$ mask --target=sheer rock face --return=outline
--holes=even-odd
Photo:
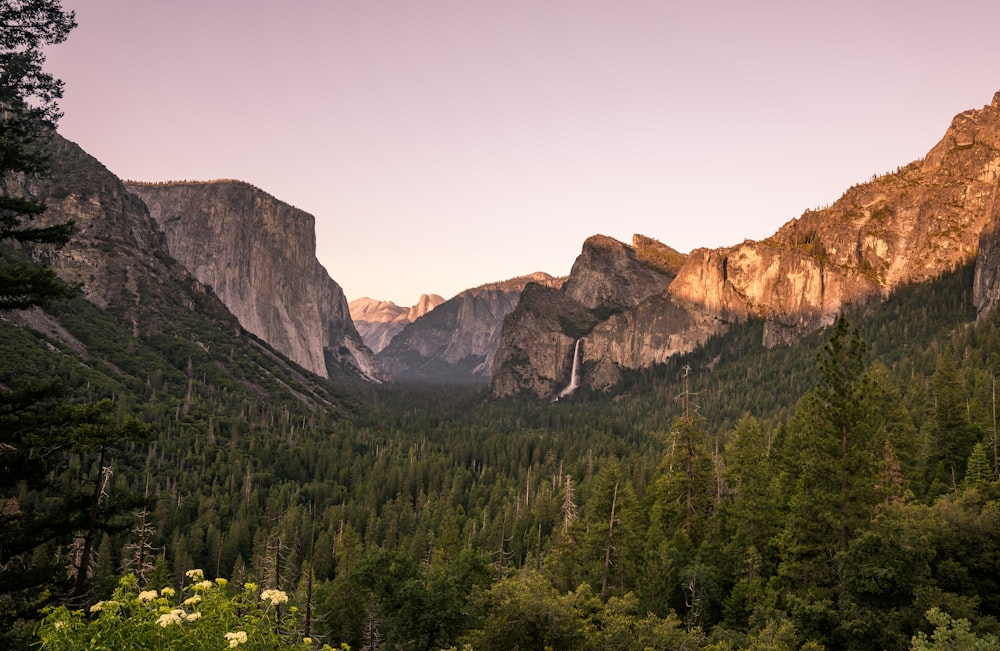
[[[973,289],[973,302],[976,307],[978,317],[983,317],[1000,303],[1000,195],[994,203],[992,220],[983,230],[980,237],[980,247],[975,269]]]
[[[973,300],[979,315],[983,316],[1000,303],[1000,192],[997,179],[1000,174],[1000,166],[995,165],[990,169],[984,170],[983,175],[987,180],[992,176],[994,190],[991,198],[986,200],[989,205],[990,218],[980,235],[979,243],[980,247],[975,270],[973,293]],[[982,134],[973,129],[968,129],[973,133],[963,132],[962,143],[984,143],[989,142],[995,151],[1000,150],[1000,135],[994,132],[991,142],[986,134]],[[996,110],[1000,110],[1000,92],[994,96],[992,107]],[[965,115],[956,118],[956,122]]]
[[[395,379],[402,381],[484,383],[488,381],[498,346],[504,318],[515,308],[526,285],[536,283],[557,287],[564,281],[542,273],[536,273],[506,281],[488,284],[462,292],[405,326],[377,356],[378,363]]]
[[[641,284],[605,253],[626,245],[590,238],[567,284],[567,293],[578,306],[590,309],[596,323],[578,336],[583,338],[584,383],[606,387],[615,382],[620,368],[643,368],[694,348],[729,325],[752,317],[765,319],[764,345],[784,344],[831,322],[846,305],[882,299],[903,283],[926,281],[973,259],[977,261],[974,299],[982,315],[1000,300],[1000,92],[988,106],[956,115],[942,140],[924,158],[897,171],[850,188],[835,204],[822,210],[810,211],[786,224],[770,238],[717,249],[697,249],[686,257],[663,292],[654,292],[631,305],[621,297],[624,289]],[[520,314],[505,327],[492,390],[500,396],[526,391],[544,397],[569,376],[565,367],[555,379],[546,348],[557,333],[566,336],[565,319],[550,311],[545,316]],[[595,310],[598,304],[623,306],[609,315]],[[549,300],[543,310],[576,310]],[[536,347],[518,329],[535,329]]]
[[[315,258],[314,218],[248,184],[231,180],[205,183],[128,184],[127,188],[141,199],[164,234],[169,253],[218,296],[246,330],[253,333],[303,367],[323,377],[332,376],[340,365],[352,366],[368,380],[379,381],[384,378],[371,352],[363,343],[352,322],[344,293]]]
[[[422,294],[417,303],[409,308],[401,307],[390,301],[380,301],[366,297],[354,300],[348,304],[351,316],[357,330],[363,341],[376,355],[388,346],[394,336],[408,324],[423,316],[444,302],[444,298],[435,294]]]

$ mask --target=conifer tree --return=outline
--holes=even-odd
[[[953,356],[947,350],[941,356],[932,380],[934,399],[930,469],[937,471],[937,465],[942,465],[945,478],[946,486],[942,486],[940,478],[933,493],[945,490],[956,490],[962,479],[965,463],[976,439],[975,433],[969,425],[967,414],[965,382]]]
[[[789,511],[782,540],[782,556],[779,570],[796,623],[812,639],[832,639],[838,623],[837,602],[839,590],[838,558],[845,553],[857,532],[870,521],[878,498],[875,488],[884,445],[877,417],[878,409],[872,403],[872,384],[866,371],[864,342],[842,315],[836,322],[831,335],[818,359],[823,382],[801,400],[789,426],[783,449],[785,467],[784,490],[790,494]]]
[[[68,534],[64,514],[50,508],[22,508],[19,498],[29,494],[37,497],[49,489],[54,460],[60,457],[56,440],[66,432],[69,410],[62,402],[66,390],[58,382],[44,385],[4,386],[0,392],[0,646],[15,648],[26,643],[22,636],[25,621],[58,590],[60,571],[65,572],[56,553]],[[48,170],[44,146],[59,115],[58,101],[62,93],[62,83],[43,70],[45,46],[62,42],[75,25],[74,13],[63,11],[59,0],[0,0],[0,246],[12,242],[63,245],[74,231],[71,223],[36,228],[30,222],[45,211],[45,205],[21,194],[26,178],[45,174]],[[0,266],[0,310],[23,309],[73,294],[73,289],[57,280],[53,270],[19,262]],[[51,590],[38,590],[41,585],[49,585]]]
[[[25,177],[45,175],[49,169],[45,146],[60,115],[58,101],[62,95],[63,83],[43,70],[45,46],[62,42],[76,25],[73,12],[63,12],[59,0],[3,0],[0,4],[0,244],[10,240],[25,243],[64,245],[75,230],[72,223],[38,227],[29,223],[45,212],[45,204],[19,193]],[[51,269],[22,262],[0,266],[0,310],[23,309],[73,294],[73,288],[59,281]]]
[[[725,447],[727,485],[730,492],[729,499],[724,502],[721,514],[729,558],[739,566],[735,569],[739,574],[750,577],[773,570],[773,554],[767,553],[770,543],[780,526],[774,482],[774,456],[770,437],[754,417],[744,416],[737,424]],[[768,562],[769,567],[760,567],[761,561]]]

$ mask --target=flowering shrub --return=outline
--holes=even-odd
[[[122,578],[111,599],[94,604],[87,612],[68,609],[64,606],[48,609],[38,632],[41,649],[45,651],[70,651],[87,648],[115,650],[222,650],[232,648],[247,651],[261,649],[310,650],[319,648],[314,639],[301,637],[297,609],[293,606],[284,609],[279,608],[289,600],[285,591],[266,589],[257,596],[257,585],[247,582],[242,590],[232,590],[225,579],[205,580],[201,570],[191,570],[185,574],[191,582],[177,599],[173,588],[138,590],[136,577],[130,575]],[[328,645],[323,645],[324,651],[335,651]],[[337,651],[350,651],[345,644]]]

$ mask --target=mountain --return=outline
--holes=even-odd
[[[6,362],[25,354],[21,369],[37,364],[28,352],[33,346],[56,353],[46,367],[62,366],[71,386],[86,396],[139,395],[162,405],[168,393],[181,401],[175,416],[183,416],[191,409],[219,409],[222,400],[239,403],[288,400],[314,413],[339,404],[331,383],[318,379],[245,330],[221,301],[168,253],[165,238],[145,206],[115,175],[76,145],[54,134],[49,145],[51,175],[34,181],[8,180],[1,190],[13,196],[27,195],[45,201],[48,210],[38,220],[40,226],[74,220],[78,231],[64,248],[53,250],[42,247],[0,247],[0,254],[6,259],[24,254],[48,262],[63,280],[82,284],[82,297],[35,310],[10,312],[2,315]],[[359,373],[351,366],[337,369],[337,379],[356,381]],[[219,392],[209,401],[201,393]]]
[[[609,265],[598,253],[594,242],[588,240],[560,296],[532,294],[533,300],[521,306],[508,318],[495,360],[492,391],[502,396],[525,392],[551,397],[568,378],[574,340],[582,339],[583,383],[602,388],[616,383],[622,369],[645,368],[692,349],[732,324],[756,317],[764,320],[763,346],[790,342],[831,322],[846,305],[882,300],[903,284],[928,281],[967,262],[977,260],[975,292],[981,312],[1000,300],[1000,244],[996,239],[1000,169],[1000,92],[990,105],[956,115],[941,141],[921,160],[852,188],[829,208],[808,211],[783,226],[770,238],[714,249],[696,249],[683,259],[662,292],[631,292],[639,301],[631,306],[616,298],[615,293],[637,285],[624,263]],[[616,248],[602,240],[601,251]]]
[[[241,325],[305,368],[323,377],[337,376],[345,366],[354,368],[364,379],[378,382],[385,378],[353,325],[343,291],[315,258],[315,217],[280,201],[252,185],[236,181],[209,182],[144,183],[130,182],[125,187],[148,206],[149,212],[165,236],[167,251],[202,283],[210,288],[237,318]]]
[[[356,328],[364,343],[376,354],[385,348],[395,336],[409,323],[426,314],[444,302],[444,298],[435,294],[422,294],[417,303],[409,308],[400,307],[391,301],[381,301],[365,297],[348,302],[350,314]]]
[[[377,356],[377,361],[394,379],[411,382],[488,383],[499,340],[504,317],[514,309],[525,287],[532,283],[550,287],[560,287],[564,279],[554,278],[544,273],[538,272],[530,275],[484,285],[464,291],[404,327]]]
[[[491,382],[492,390],[499,395],[512,395],[525,390],[539,396],[552,397],[568,383],[577,340],[589,333],[600,323],[617,314],[629,313],[650,297],[660,295],[671,283],[686,257],[652,238],[635,235],[632,247],[602,235],[587,238],[565,284],[560,287],[533,284],[526,287],[520,302],[504,321]],[[589,359],[587,347],[584,343],[583,350],[584,359]]]

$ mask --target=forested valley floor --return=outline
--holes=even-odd
[[[110,598],[121,577],[134,574],[133,593],[167,587],[180,594],[197,584],[187,571],[287,594],[296,614],[285,635],[354,648],[595,649],[883,649],[934,648],[932,634],[989,643],[1000,630],[1000,485],[997,481],[995,377],[1000,364],[1000,321],[991,315],[977,323],[969,301],[970,267],[928,284],[901,289],[883,305],[855,309],[827,330],[792,346],[761,349],[761,323],[738,324],[694,354],[628,378],[614,394],[580,392],[558,403],[491,399],[482,387],[392,386],[358,391],[262,373],[273,353],[260,345],[239,350],[210,331],[142,339],[118,328],[80,298],[48,308],[73,336],[56,337],[7,321],[0,322],[2,381],[19,399],[5,403],[4,426],[63,432],[65,442],[25,458],[19,474],[4,479],[6,515],[22,513],[24,553],[5,556],[3,593],[12,641],[33,640],[32,609],[54,601],[77,609],[81,631],[107,614],[88,610]],[[43,631],[55,631],[51,613]]]

